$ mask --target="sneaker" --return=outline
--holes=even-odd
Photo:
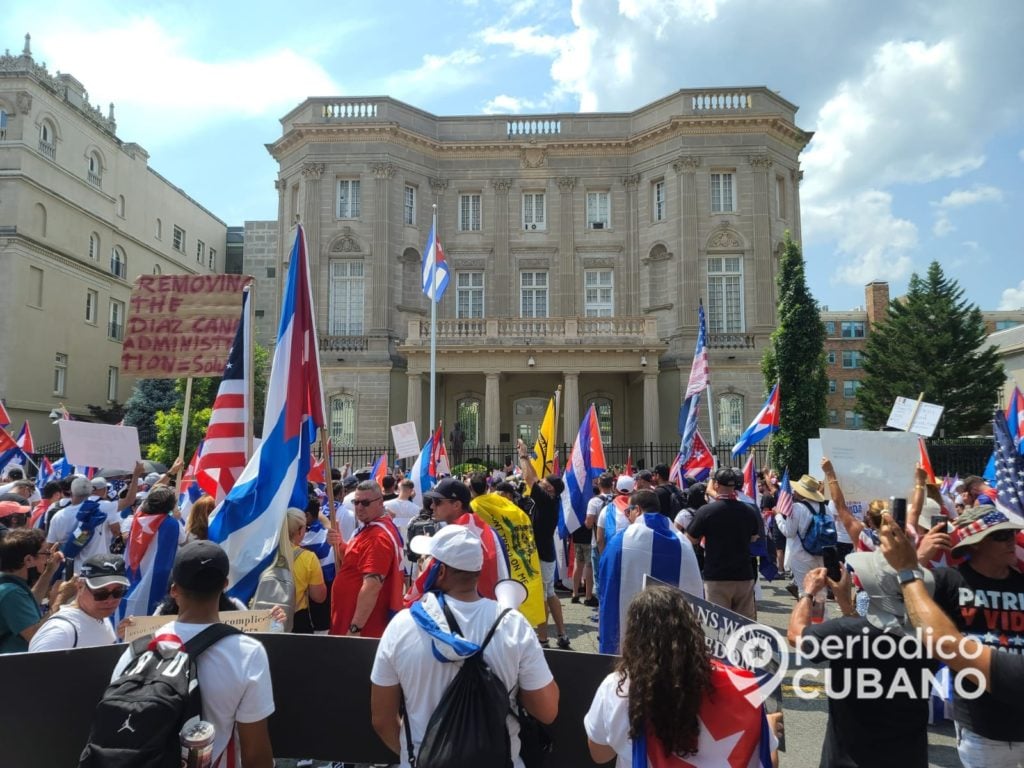
[[[571,649],[570,646],[570,641],[568,637],[564,635],[560,635],[557,640],[557,645],[559,649],[567,650]]]
[[[593,597],[588,598],[583,601],[583,604],[588,607],[599,607],[599,602],[596,596],[591,596]]]
[[[799,590],[796,584],[791,582],[785,586],[785,590],[795,598],[799,597]]]
[[[570,602],[573,604],[579,604],[580,600],[578,595],[573,595],[571,598]]]
[[[551,648],[550,641],[549,639],[545,639],[543,640],[539,640],[539,642],[542,648]]]

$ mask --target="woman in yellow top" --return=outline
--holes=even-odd
[[[292,572],[295,589],[295,610],[292,633],[312,634],[314,629],[309,610],[309,602],[321,603],[327,598],[327,590],[319,560],[314,553],[300,547],[306,528],[306,516],[302,510],[288,509],[287,519],[289,538],[293,548]]]

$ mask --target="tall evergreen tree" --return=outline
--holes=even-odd
[[[762,361],[762,370],[766,383],[766,394],[777,380],[779,384],[780,430],[772,437],[770,456],[771,464],[781,470],[788,466],[792,477],[808,472],[808,438],[818,438],[818,430],[825,425],[827,385],[824,345],[826,336],[817,305],[806,284],[804,260],[800,249],[787,232],[784,251],[779,263],[777,317],[778,322]]]
[[[156,439],[157,430],[154,417],[158,411],[168,410],[174,407],[179,398],[175,388],[175,379],[141,379],[136,382],[132,393],[124,405],[124,424],[137,427],[140,444],[145,452],[145,447]]]
[[[924,278],[912,274],[906,296],[890,301],[887,317],[871,328],[867,338],[864,364],[865,378],[857,393],[857,409],[864,416],[866,427],[876,428],[885,424],[897,396],[913,398],[924,392],[924,401],[945,406],[940,427],[947,436],[960,436],[987,430],[1000,386],[1005,376],[995,350],[987,342],[983,317],[978,307],[962,299],[964,292],[956,281],[946,278],[938,262],[932,261]]]

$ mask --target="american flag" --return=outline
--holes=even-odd
[[[1016,450],[1004,414],[997,408],[993,421],[995,467],[996,471],[995,480],[997,506],[1018,516],[1024,517],[1024,458]]]
[[[241,317],[213,407],[201,454],[196,469],[196,481],[203,490],[220,502],[232,488],[247,463],[247,431],[250,420],[246,366],[251,340],[248,306],[250,292],[247,288],[243,293]]]
[[[785,517],[790,517],[793,507],[793,496],[789,478],[789,471],[787,466],[780,483],[775,508],[775,512]]]

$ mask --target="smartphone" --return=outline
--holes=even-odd
[[[941,532],[948,533],[949,527],[949,519],[943,515],[933,515],[930,520],[930,528],[934,529],[937,525],[943,525],[944,527]]]
[[[842,576],[840,559],[837,547],[833,546],[827,546],[822,549],[823,563],[826,569],[828,578],[834,582],[839,582]]]
[[[890,506],[891,514],[895,522],[901,527],[906,527],[907,511],[907,499],[894,496],[890,498]]]

